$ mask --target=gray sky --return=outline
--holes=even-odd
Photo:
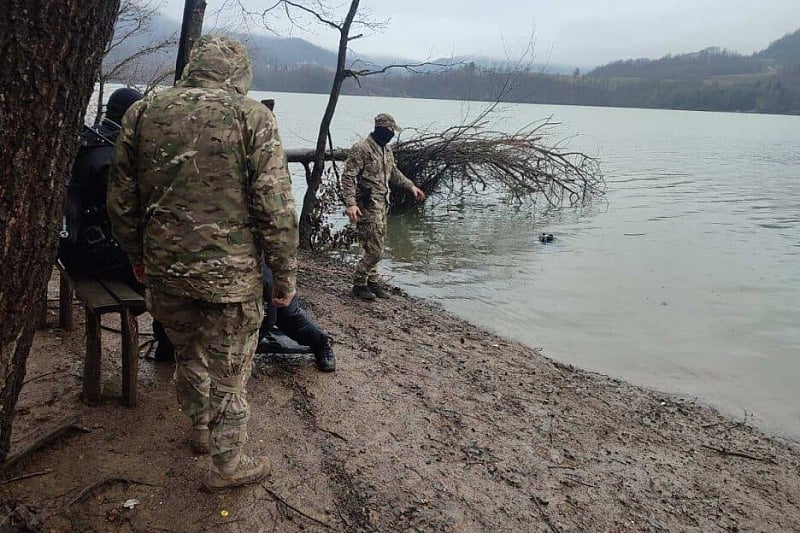
[[[362,0],[361,4],[376,20],[388,20],[388,26],[381,32],[353,42],[353,48],[361,53],[422,58],[456,55],[517,56],[534,30],[537,61],[586,66],[633,57],[659,57],[666,54],[693,51],[710,46],[719,46],[747,54],[765,47],[772,41],[800,27],[800,0],[401,0]],[[336,33],[312,24],[313,33],[290,29],[285,21],[276,20],[273,27],[282,35],[292,34],[331,49],[336,48]],[[224,0],[207,0],[206,31],[214,25],[216,12]],[[183,1],[167,0],[163,13],[177,19],[181,18]],[[269,4],[269,0],[240,0],[254,10]],[[329,5],[340,5],[338,12],[343,15],[349,2],[345,0],[331,0]]]

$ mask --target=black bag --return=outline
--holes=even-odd
[[[128,281],[133,279],[131,266],[127,256],[113,237],[111,227],[106,208],[106,196],[109,174],[113,161],[117,131],[101,126],[91,128],[86,127],[82,135],[68,186],[59,250],[59,257],[71,273],[100,276]]]

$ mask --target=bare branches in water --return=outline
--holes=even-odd
[[[514,133],[505,133],[487,128],[486,112],[478,118],[470,124],[451,127],[439,133],[422,132],[408,140],[398,142],[395,148],[396,161],[400,170],[429,195],[444,191],[494,192],[504,195],[513,203],[523,203],[540,197],[545,199],[550,207],[576,206],[585,204],[595,197],[604,194],[605,186],[598,159],[583,153],[562,148],[560,143],[550,146],[546,141],[556,123],[546,119]],[[407,209],[414,205],[413,197],[401,191],[393,191],[395,209]]]

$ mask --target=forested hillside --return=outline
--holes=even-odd
[[[587,75],[591,77],[624,78],[669,79],[696,79],[710,77],[749,74],[757,74],[771,70],[766,61],[759,60],[752,56],[744,56],[735,52],[716,48],[709,48],[698,52],[678,55],[668,55],[656,60],[642,58],[616,61],[595,69]]]
[[[774,42],[766,49],[756,55],[757,58],[763,59],[775,64],[786,66],[794,66],[800,64],[800,30],[790,34]]]
[[[766,49],[748,56],[715,47],[705,49],[698,52],[667,56],[654,60],[642,58],[617,61],[599,67],[590,72],[588,76],[624,78],[677,79],[691,79],[739,75],[748,75],[773,72],[800,64],[800,30],[776,40]]]
[[[344,85],[344,93],[351,94],[451,99],[495,100],[502,85],[509,79],[511,91],[503,97],[514,102],[749,112],[800,114],[800,30],[775,41],[762,51],[748,55],[711,47],[695,53],[666,56],[657,60],[637,59],[618,61],[599,67],[584,76],[576,69],[552,65],[547,67],[532,65],[523,72],[509,72],[509,61],[475,58],[450,69],[435,69],[419,74],[397,73],[361,78],[361,87],[351,79]],[[330,90],[336,53],[298,38],[289,39],[260,35],[243,35],[253,59],[254,90],[325,93]],[[161,20],[154,33],[174,32],[177,23]],[[362,59],[378,66],[390,62],[404,62],[403,58],[366,58]],[[162,65],[173,63],[175,57],[157,56]],[[121,55],[135,50],[118,49],[114,54]],[[573,75],[551,74],[573,70]],[[139,69],[138,75],[145,76],[148,69]]]
[[[657,60],[644,59],[620,61],[598,68],[583,77],[577,70],[572,76],[545,74],[536,69],[529,69],[524,72],[511,72],[506,68],[471,62],[452,69],[409,75],[390,75],[362,78],[359,85],[349,79],[343,91],[350,94],[450,99],[495,100],[508,79],[511,91],[503,96],[507,101],[530,103],[608,106],[790,114],[800,114],[800,30],[776,41],[762,51],[748,56],[717,48],[708,48],[699,52],[665,57]],[[331,71],[323,65],[286,66],[280,67],[256,64],[254,86],[265,90],[325,93],[329,90]]]

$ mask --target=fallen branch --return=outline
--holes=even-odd
[[[329,529],[333,529],[333,526],[306,513],[294,506],[290,504],[276,493],[264,485],[261,485],[264,489],[274,500],[278,502],[302,516],[315,523],[325,527]]]
[[[701,447],[714,451],[720,454],[720,455],[738,457],[752,460],[776,465],[778,464],[774,459],[766,457],[760,457],[744,452],[737,451],[733,450],[729,450],[724,448],[717,448],[712,446],[706,445],[701,445]]]
[[[162,485],[153,484],[132,479],[119,477],[108,477],[91,484],[83,489],[78,495],[65,506],[65,510],[85,499],[95,490],[102,487],[112,485],[118,483],[123,483],[127,485],[133,484],[152,487],[159,487]]]
[[[36,451],[54,442],[60,438],[74,431],[88,432],[88,430],[80,425],[81,415],[76,413],[68,417],[48,432],[38,437],[29,444],[23,445],[21,449],[9,455],[4,463],[0,466],[0,470],[8,469],[12,466]]]
[[[343,442],[347,443],[349,442],[347,438],[346,438],[340,434],[334,431],[323,428],[319,426],[316,426],[318,430],[319,430],[332,436],[343,441]]]
[[[52,472],[51,468],[43,471],[23,475],[7,480],[0,482],[0,486],[12,483],[18,481],[35,477],[46,475]]]
[[[583,205],[604,192],[604,183],[598,160],[583,153],[562,149],[557,142],[550,147],[545,142],[551,129],[558,124],[546,119],[511,134],[486,128],[486,115],[482,115],[468,125],[453,126],[439,133],[423,132],[411,139],[398,142],[394,149],[398,168],[428,195],[442,189],[457,192],[469,191],[482,194],[487,190],[507,195],[513,203],[520,203],[535,197],[543,197],[550,207]],[[409,193],[395,189],[394,205],[402,209],[413,206],[415,202]]]

